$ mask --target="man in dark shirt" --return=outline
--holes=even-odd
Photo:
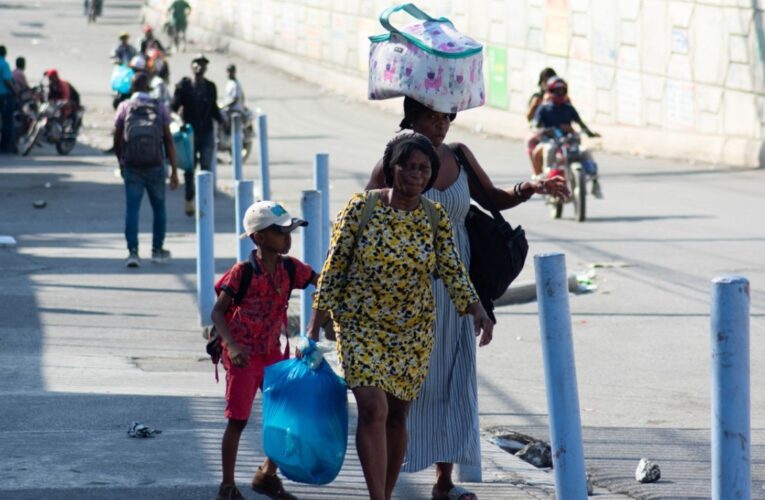
[[[200,54],[191,63],[193,78],[184,77],[176,86],[171,106],[172,110],[176,112],[180,111],[184,124],[190,124],[193,130],[195,163],[198,162],[202,170],[210,171],[215,151],[215,137],[213,120],[223,124],[223,117],[217,104],[217,90],[215,84],[204,78],[209,61],[204,55]],[[191,217],[195,212],[194,202],[195,192],[193,171],[185,171],[184,175],[185,193],[185,213]]]

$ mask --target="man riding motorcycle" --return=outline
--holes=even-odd
[[[541,104],[536,111],[533,121],[538,130],[540,142],[534,149],[532,153],[532,160],[533,176],[537,178],[542,175],[544,165],[549,165],[554,159],[550,154],[555,144],[545,135],[545,131],[558,128],[565,133],[576,133],[572,126],[573,122],[577,123],[583,132],[590,137],[600,137],[600,135],[590,130],[583,121],[575,108],[570,102],[567,92],[567,83],[562,78],[555,76],[547,81],[546,88],[549,100]],[[592,176],[592,194],[599,199],[602,195],[596,172]],[[584,160],[592,161],[588,152],[583,152],[588,157]]]
[[[70,83],[60,78],[57,69],[49,69],[44,74],[48,79],[49,85],[49,89],[47,98],[49,102],[61,105],[61,110],[62,120],[69,117],[80,109],[80,95]],[[79,127],[79,122],[76,126]]]

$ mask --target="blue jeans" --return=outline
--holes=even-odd
[[[166,233],[165,170],[164,166],[155,167],[138,169],[127,167],[123,170],[126,198],[125,234],[128,250],[132,252],[138,252],[138,235],[139,213],[144,191],[146,190],[153,212],[153,229],[152,250],[162,249]]]
[[[194,134],[194,146],[195,168],[198,163],[202,171],[211,171],[213,156],[215,153],[215,141],[214,128],[208,132],[198,133],[195,129]],[[185,200],[193,200],[195,196],[195,186],[194,171],[184,171]]]
[[[0,139],[0,153],[16,153],[15,138],[15,126],[13,118],[15,107],[15,96],[12,94],[2,94],[0,97],[0,113],[2,117],[2,129]]]

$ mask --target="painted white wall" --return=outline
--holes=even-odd
[[[572,100],[589,127],[602,133],[605,150],[744,166],[764,166],[763,138],[765,131],[765,23],[763,16],[764,0],[418,0],[417,5],[432,15],[449,17],[457,28],[485,44],[488,105],[462,114],[459,122],[479,126],[485,131],[522,139],[529,133],[525,118],[526,104],[543,66],[551,66],[568,81]],[[368,36],[384,32],[378,21],[379,13],[396,1],[387,0],[188,0],[192,7],[189,34],[193,38],[220,46],[360,100],[366,100]],[[147,0],[145,11],[147,22],[162,25],[169,0]],[[400,100],[376,103],[380,107],[401,108]],[[404,13],[393,18],[402,25],[409,21]]]

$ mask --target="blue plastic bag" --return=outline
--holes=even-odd
[[[177,167],[184,171],[193,171],[195,167],[194,148],[193,150],[194,140],[193,130],[191,124],[184,124],[178,128],[178,130],[172,132],[172,137],[176,152]]]
[[[127,95],[130,93],[131,82],[134,74],[134,70],[125,65],[119,65],[114,67],[111,78],[111,89],[120,94]]]
[[[266,455],[277,464],[284,476],[293,481],[310,484],[327,484],[335,479],[343,464],[347,446],[348,417],[347,389],[344,380],[336,375],[326,361],[321,358],[317,364],[309,349],[315,349],[314,341],[309,341],[310,346],[303,353],[303,359],[292,358],[266,367],[263,389],[263,448]],[[312,364],[319,365],[314,369],[310,368]]]

